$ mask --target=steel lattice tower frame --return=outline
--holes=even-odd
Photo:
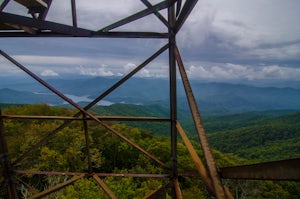
[[[74,102],[29,70],[23,65],[0,49],[0,54],[34,79],[77,109],[78,113],[72,117],[28,116],[4,115],[0,114],[1,160],[2,164],[1,175],[5,180],[7,188],[7,194],[9,198],[17,198],[16,183],[23,184],[32,190],[29,185],[17,178],[16,174],[55,175],[69,175],[74,177],[69,180],[44,191],[35,193],[32,198],[41,198],[66,186],[86,176],[92,176],[110,198],[117,198],[100,178],[108,175],[93,173],[89,159],[89,171],[85,173],[29,171],[21,171],[16,169],[16,164],[20,162],[33,151],[53,137],[58,132],[67,126],[74,120],[82,120],[86,139],[87,147],[89,149],[87,120],[93,120],[144,154],[170,173],[164,174],[122,174],[123,176],[144,177],[154,177],[169,178],[171,182],[144,198],[165,198],[165,189],[172,187],[172,198],[182,198],[178,177],[183,174],[178,174],[177,151],[177,133],[180,134],[194,162],[199,176],[204,183],[209,193],[217,198],[233,198],[230,192],[222,183],[221,179],[260,179],[283,180],[300,180],[300,172],[298,168],[300,159],[287,160],[250,165],[222,168],[217,168],[215,160],[211,150],[194,96],[176,42],[176,36],[197,3],[197,0],[165,0],[153,5],[147,0],[140,0],[147,8],[96,31],[81,28],[77,26],[76,0],[71,0],[70,4],[72,12],[72,26],[53,22],[45,20],[53,0],[14,0],[26,8],[31,17],[22,16],[2,11],[11,0],[4,0],[0,6],[0,37],[74,37],[103,38],[159,38],[167,40],[164,46],[107,90],[99,95],[95,100],[83,108]],[[129,79],[145,66],[166,50],[168,50],[170,93],[170,118],[130,117],[103,117],[92,114],[87,111],[98,102]],[[130,121],[158,121],[170,123],[171,141],[171,154],[172,166],[167,165],[120,133],[113,129],[105,122],[107,120]],[[56,119],[65,120],[64,124],[60,126],[42,139],[16,160],[12,162],[9,158],[9,153],[4,134],[5,129],[3,123],[5,119]],[[193,118],[207,167],[202,162],[177,119],[177,93],[176,82],[177,78],[176,69],[178,67]],[[115,31],[115,29],[147,16],[151,14],[155,15],[169,30],[166,32]],[[161,15],[159,11],[167,9],[167,18]],[[91,156],[87,149],[87,157]],[[117,176],[119,174],[109,174]]]

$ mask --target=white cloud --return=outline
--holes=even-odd
[[[278,79],[295,80],[300,80],[300,68],[299,68],[281,67],[276,65],[272,65],[274,66],[269,66],[263,67],[261,71],[261,75],[263,78],[270,79]]]
[[[248,80],[263,79],[287,80],[296,80],[296,81],[300,79],[300,69],[298,68],[285,67],[276,65],[264,66],[237,65],[237,64],[226,63],[226,64],[205,65],[207,66],[201,65],[197,66],[193,65],[187,70],[187,73],[190,78],[206,79],[227,80],[237,80],[244,79]]]
[[[44,70],[41,74],[41,76],[58,76],[60,75],[52,70],[46,69],[48,70]]]
[[[261,48],[253,49],[249,54],[265,59],[274,59],[278,60],[287,59],[292,59],[299,58],[300,56],[300,41],[299,43],[287,45],[285,46],[276,46],[268,48]]]
[[[188,75],[192,78],[221,79],[289,79],[299,80],[299,65],[294,64],[295,68],[290,67],[284,62],[291,60],[300,64],[300,29],[299,22],[300,14],[299,10],[300,1],[290,0],[263,0],[244,1],[230,0],[203,0],[198,2],[195,8],[181,30],[177,38],[178,45],[183,55],[186,55],[185,60],[193,59],[196,63],[184,64],[190,66],[187,71]],[[131,43],[121,39],[113,42],[103,39],[83,39],[79,38],[73,39],[33,39],[26,43],[24,38],[19,40],[5,38],[1,40],[1,49],[13,52],[15,59],[31,69],[38,74],[52,75],[65,73],[98,76],[121,76],[127,74],[147,57],[146,52],[152,55],[152,48],[156,49],[157,45],[165,42],[165,40],[139,40]],[[77,14],[79,26],[96,30],[137,11],[146,8],[140,1],[124,0],[77,0]],[[46,20],[48,20],[71,24],[71,18],[70,1],[53,0],[52,7]],[[167,54],[164,61],[159,58],[158,62],[150,64],[135,75],[141,77],[168,77]],[[149,21],[140,23],[134,23],[126,27],[138,30],[153,28],[161,31],[161,23],[153,15]],[[1,72],[10,74],[20,72],[16,67],[11,67],[0,61]],[[20,10],[16,2],[12,1],[14,6],[10,6],[5,10],[12,10],[22,13],[27,14],[25,9]],[[263,62],[272,64],[265,66],[258,65]],[[140,46],[146,47],[147,50],[141,50]],[[153,4],[161,1],[149,1]],[[248,63],[252,63],[243,65],[235,63]],[[42,55],[35,55],[38,51]],[[31,43],[31,48],[26,47]],[[160,13],[165,15],[165,11]],[[202,61],[206,61],[205,65]]]
[[[90,68],[92,67],[86,67],[80,66],[75,68],[75,71],[78,71],[80,75],[95,76],[112,76],[115,74],[112,71],[108,70],[107,70],[106,66],[102,67],[96,67]]]
[[[300,45],[292,45],[284,47],[277,47],[271,46],[287,42],[295,41],[300,39],[300,28],[299,23],[300,13],[298,8],[300,7],[300,1],[289,0],[285,1],[278,0],[268,1],[255,0],[251,1],[246,1],[228,0],[224,1],[220,0],[203,0],[198,2],[190,17],[189,17],[180,34],[178,40],[181,47],[186,48],[188,47],[194,51],[198,50],[200,58],[202,52],[207,52],[211,54],[217,54],[210,59],[214,58],[220,54],[226,53],[228,60],[237,58],[266,59],[270,60],[275,59],[299,59]],[[265,43],[271,47],[264,47]]]
[[[20,62],[26,64],[34,64],[39,65],[37,64],[48,65],[59,65],[57,64],[63,65],[67,65],[82,64],[87,62],[87,59],[82,57],[76,57],[58,56],[49,56],[31,55],[15,55],[14,58]]]

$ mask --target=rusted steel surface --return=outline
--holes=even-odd
[[[2,12],[2,11],[6,6],[9,2],[11,0],[5,0],[1,3],[0,8],[0,12]]]
[[[176,22],[175,29],[176,34],[181,28],[188,17],[195,6],[198,0],[186,0],[186,1],[180,13]]]
[[[145,174],[129,173],[96,173],[96,175],[103,177],[107,176],[108,178],[108,176],[115,177],[127,177],[144,178],[168,178],[171,176],[168,174]]]
[[[2,12],[0,14],[0,22],[3,23],[7,23],[16,25],[21,26],[35,28],[41,30],[50,30],[54,32],[59,33],[75,36],[88,37],[92,35],[92,31],[86,29],[80,28],[76,28],[72,26],[65,25],[53,22],[39,20],[37,19],[26,17],[8,13]]]
[[[38,193],[39,191],[35,189],[31,186],[19,178],[15,177],[16,180],[23,185],[24,185],[25,188],[30,192],[34,194]]]
[[[73,27],[76,27],[77,29],[77,20],[76,5],[76,1],[75,0],[71,0],[71,5],[72,15],[72,19]]]
[[[169,186],[170,188],[171,183],[169,181],[169,183],[163,186],[162,186],[158,189],[148,194],[144,197],[142,198],[145,199],[166,199],[166,190]]]
[[[120,80],[117,82],[115,84],[100,95],[94,100],[85,107],[85,110],[87,110],[91,108],[91,107],[95,105],[101,100],[108,95],[113,91],[124,83],[147,65],[150,63],[161,54],[168,49],[169,45],[167,44],[162,47],[156,52],[147,59],[145,61],[130,72]]]
[[[172,5],[172,6],[168,8],[168,13],[169,29],[168,27],[169,35],[169,79],[170,101],[170,114],[171,122],[170,127],[171,147],[171,151],[172,173],[172,178],[177,180],[178,176],[178,170],[177,149],[177,131],[176,127],[177,113],[177,88],[176,67],[176,62],[174,54],[175,43],[176,41],[176,36],[173,31],[174,26],[176,21],[175,12],[175,5]],[[172,198],[176,198],[177,196],[176,192],[176,188],[174,185],[172,188],[172,192],[171,194]]]
[[[37,34],[29,34],[25,32],[0,32],[0,37],[31,37],[35,36],[46,37],[93,37],[116,38],[168,38],[168,33],[146,32],[124,32],[120,31],[116,32],[100,32],[71,26],[53,22],[40,20],[40,19],[31,18],[4,12],[0,12],[0,24],[9,24],[14,25],[17,27],[26,27],[32,29],[43,30],[35,33]]]
[[[173,184],[175,189],[176,195],[176,199],[183,199],[180,187],[178,180],[178,178],[177,178],[173,180]]]
[[[158,18],[159,19],[160,19],[162,23],[165,23],[163,24],[167,26],[165,27],[169,27],[168,21],[163,17],[165,16],[162,16],[159,12],[155,10],[154,13]],[[147,0],[141,0],[149,9],[153,9],[153,5]]]
[[[106,184],[95,174],[94,173],[93,177],[97,183],[101,186],[105,193],[112,199],[117,199],[116,195],[112,192]]]
[[[42,0],[48,5],[46,9],[44,9],[42,13],[39,14],[38,19],[41,20],[45,20],[45,19],[47,15],[49,10],[52,3],[52,0]]]
[[[57,191],[71,184],[72,184],[78,180],[84,177],[86,175],[82,174],[78,176],[74,176],[69,180],[65,182],[58,184],[55,186],[41,192],[35,194],[31,197],[28,199],[36,199],[41,198],[52,193]]]
[[[136,20],[144,17],[150,14],[155,13],[155,12],[169,7],[172,1],[168,0],[161,2],[147,9],[141,11],[125,18],[108,26],[101,29],[97,32],[106,32],[108,31],[124,25]]]
[[[16,187],[15,180],[13,176],[12,167],[9,157],[9,154],[7,145],[6,140],[4,134],[4,125],[3,120],[4,119],[0,118],[0,163],[4,164],[2,166],[1,174],[4,179],[4,181],[8,184],[7,189],[7,191],[9,198],[18,198],[17,193]],[[0,115],[2,115],[2,112],[0,108]]]
[[[181,10],[182,0],[177,0],[176,7],[176,16],[177,18]]]
[[[207,188],[207,190],[210,192],[208,193],[214,194],[214,190],[212,182],[208,172],[207,171],[204,165],[199,157],[192,144],[188,138],[185,132],[178,121],[177,122],[177,129],[182,138],[183,142],[184,142],[191,157],[194,163],[200,177],[204,183]]]
[[[147,174],[129,173],[95,173],[89,174],[91,173],[73,172],[66,172],[48,171],[43,171],[25,170],[14,170],[13,172],[17,174],[34,175],[57,175],[72,176],[84,174],[86,176],[90,176],[95,174],[99,176],[100,177],[126,177],[145,178],[168,178],[171,176],[168,174]]]
[[[144,199],[166,199],[166,190],[163,188],[156,190],[152,192],[148,195],[143,198]]]
[[[60,92],[29,70],[24,66],[2,51],[0,51],[0,55],[1,54],[10,61],[30,76],[58,96],[80,111],[80,112],[85,114],[100,124],[105,128],[126,142],[143,153],[148,157],[159,164],[160,165],[165,169],[170,169],[167,165],[148,152],[144,149],[136,144],[125,136],[120,133],[114,129],[112,128],[107,124],[102,121],[100,121],[97,117],[92,114],[88,112],[83,108]]]
[[[14,173],[17,174],[21,174],[38,175],[58,175],[73,176],[80,175],[85,174],[83,175],[88,175],[88,173],[76,172],[65,172],[49,171],[42,171],[26,170],[14,170]]]
[[[42,0],[13,0],[24,6],[28,8],[33,8],[42,7],[46,8],[48,7],[47,3],[46,3]]]
[[[88,130],[88,125],[86,120],[83,121],[83,128],[85,137],[86,145],[86,153],[88,161],[88,169],[89,173],[92,173],[93,172],[91,159],[90,148],[90,140]],[[83,113],[83,117],[85,120],[86,115],[84,114]]]
[[[66,37],[64,38],[71,37],[79,37],[100,38],[138,38],[159,39],[164,39],[168,38],[168,34],[163,32],[162,33],[158,32],[129,32],[121,31],[99,32],[95,32],[91,31],[91,34],[88,35],[80,34],[81,33],[79,29],[72,26],[67,27],[69,28],[73,28],[74,29],[69,31],[63,32],[56,32],[51,29],[52,30],[44,30],[35,32],[35,34],[29,34],[28,32],[14,31],[8,32],[4,31],[0,31],[0,37],[24,37],[22,38],[29,37]],[[7,26],[4,24],[0,24],[0,30],[17,30],[11,26]],[[79,30],[79,32],[75,31]],[[58,26],[60,26],[59,23]],[[0,20],[1,22],[1,17]]]
[[[85,107],[83,108],[86,110],[90,109],[92,107],[96,104],[102,99],[113,91],[121,85],[140,70],[153,60],[168,48],[168,45],[165,45],[156,52],[145,61],[134,69],[124,77],[107,90],[94,100]],[[70,124],[71,124],[72,120],[68,121],[66,121],[60,126],[56,128],[56,129],[49,133],[42,139],[36,144],[26,151],[18,158],[12,164],[16,164],[23,160],[24,158],[43,144],[44,144],[50,139],[56,135],[56,133],[60,132],[62,130]],[[73,116],[75,117],[79,117],[82,113],[83,112],[78,112],[78,113]]]
[[[221,177],[227,179],[242,179],[265,180],[295,180],[299,181],[300,179],[300,158],[296,158],[298,159],[294,159],[277,161],[262,163],[247,165],[236,166],[230,167],[221,168],[220,170],[221,174]]]
[[[95,118],[96,116],[99,120],[108,121],[138,121],[157,122],[170,122],[170,119],[168,118],[149,117],[137,116],[97,116],[96,114]],[[2,115],[1,118],[6,119],[13,119],[32,120],[81,120],[79,121],[86,120],[92,120],[92,119],[88,117],[84,118],[75,117],[57,116],[42,116],[22,115]]]
[[[186,73],[184,67],[179,51],[177,47],[176,48],[175,46],[174,51],[178,65],[181,76],[181,77],[186,94],[190,108],[193,118],[195,125],[200,141],[200,142],[204,155],[208,168],[209,174],[212,180],[213,185],[215,194],[218,199],[225,199],[226,195],[218,173],[216,163],[210,147],[202,121],[197,104],[195,99]]]

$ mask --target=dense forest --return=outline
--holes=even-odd
[[[218,166],[220,167],[282,159],[300,157],[300,116],[299,112],[284,111],[274,112],[258,112],[221,116],[204,116],[204,121]],[[22,170],[87,172],[89,168],[86,153],[86,141],[81,121],[74,121],[37,150],[33,152],[17,165],[15,169]],[[91,159],[93,172],[110,173],[168,173],[163,168],[140,152],[95,122],[88,121]],[[168,165],[171,165],[170,152],[170,141],[166,124],[131,123],[107,122],[111,127],[129,138]],[[59,120],[14,120],[4,119],[5,138],[8,144],[10,159],[15,160],[43,137],[63,123]],[[252,181],[238,180],[224,180],[225,184],[229,187],[235,198],[300,198],[300,184],[295,182]],[[102,178],[111,190],[120,198],[141,198],[168,182],[169,179],[121,177],[107,177]],[[72,185],[52,194],[50,198],[108,198],[92,178],[84,178],[77,181]],[[76,110],[64,107],[55,107],[42,104],[38,105],[25,105],[19,106],[1,105],[3,114],[28,115],[74,116]],[[158,107],[146,107],[125,104],[102,107],[96,107],[92,110],[98,115],[125,115],[125,109],[128,115],[156,116],[167,117],[168,112]],[[210,198],[199,178],[191,177],[184,177],[180,183],[184,198]],[[40,191],[53,186],[58,183],[67,181],[70,177],[60,176],[20,175],[21,179]],[[183,142],[179,138],[178,147],[178,158],[179,172],[186,171],[195,171],[194,165]],[[179,112],[180,118],[184,121],[184,125],[201,159],[202,155],[197,139],[194,135],[192,124],[189,120],[190,115]],[[24,199],[31,195],[25,187],[19,186],[18,190]],[[143,107],[146,112],[140,112]],[[4,183],[2,178],[0,184]],[[162,133],[165,129],[167,133]],[[4,192],[0,190],[0,194]]]

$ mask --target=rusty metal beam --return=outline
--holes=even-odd
[[[157,122],[170,122],[170,120],[169,118],[165,118],[137,116],[94,116],[101,120],[106,121],[138,121]],[[84,118],[73,117],[61,116],[42,116],[22,115],[2,115],[1,118],[6,119],[11,119],[34,120],[80,120],[78,121],[87,120],[91,120],[93,119],[88,117]]]
[[[168,45],[165,45],[141,64],[134,69],[120,80],[111,87],[104,92],[85,107],[83,108],[86,110],[90,109],[92,107],[109,94],[121,85],[140,70],[153,60],[167,49],[168,49]],[[31,153],[31,152],[35,150],[50,139],[56,135],[56,133],[60,132],[62,130],[70,124],[71,124],[72,120],[68,121],[66,121],[60,126],[47,135],[37,143],[25,152],[11,164],[16,164],[18,163]],[[79,111],[78,113],[74,115],[74,117],[78,117],[82,114]]]
[[[167,33],[147,32],[125,32],[121,31],[115,32],[117,31],[107,32],[100,32],[71,26],[53,22],[45,21],[41,19],[36,19],[4,12],[0,12],[0,24],[10,24],[16,27],[24,27],[32,29],[40,30],[35,32],[35,34],[31,34],[24,32],[20,32],[20,30],[5,32],[0,32],[0,37],[91,37],[112,38],[166,38],[168,37]]]
[[[164,1],[159,3],[149,8],[136,13],[121,20],[114,23],[99,30],[97,31],[100,32],[106,32],[108,31],[124,25],[136,20],[144,17],[148,15],[156,12],[157,11],[167,8],[171,5],[172,5],[173,1],[167,0]]]
[[[176,127],[177,115],[177,86],[176,61],[174,53],[174,51],[176,40],[176,36],[174,33],[173,29],[176,21],[175,12],[175,6],[174,4],[168,8],[169,36],[169,89],[170,95],[169,93],[170,99],[170,116],[171,120],[170,127],[171,147],[171,151],[172,173],[172,179],[177,179],[178,177],[178,170],[177,149],[177,131]],[[171,195],[173,199],[177,198],[176,188],[174,184],[173,183]],[[174,180],[171,182],[174,183]]]
[[[299,181],[300,179],[300,157],[295,159],[284,160],[269,162],[247,165],[228,167],[222,168],[220,169],[221,177],[227,179],[240,179],[263,180],[294,180]]]
[[[42,0],[13,0],[24,6],[25,7],[29,8],[27,9],[39,7],[45,7],[45,9],[48,5]]]
[[[76,35],[69,33],[71,32],[63,33],[58,33],[46,30],[36,31],[35,34],[30,34],[27,32],[20,32],[20,30],[16,30],[12,28],[11,27],[10,31],[5,32],[6,31],[1,31],[0,33],[0,37],[79,37],[100,38],[138,38],[159,39],[164,39],[168,38],[168,33],[150,32],[128,32],[120,31],[100,32],[93,32],[92,31],[90,35]]]
[[[198,0],[186,0],[186,1],[183,7],[181,12],[180,13],[176,22],[175,29],[176,34],[181,28],[192,11],[196,4]]]
[[[92,173],[93,172],[92,165],[90,150],[90,140],[88,131],[88,127],[87,120],[83,120],[83,128],[85,137],[86,145],[86,153],[88,160],[88,169],[89,173]],[[83,119],[87,118],[86,117],[85,113],[84,115],[83,113]]]
[[[168,21],[157,11],[154,12],[154,13],[158,18],[159,19],[160,19],[163,24],[167,26],[165,27],[169,27]],[[148,8],[152,8],[154,6],[147,0],[141,0]]]
[[[174,51],[178,65],[179,70],[181,75],[182,82],[186,93],[187,98],[190,108],[195,125],[206,162],[208,167],[209,174],[212,180],[215,194],[218,199],[227,199],[226,194],[219,175],[218,172],[215,160],[210,147],[202,121],[197,104],[195,99],[186,73],[184,67],[178,48],[175,45]]]
[[[17,193],[15,182],[15,180],[13,176],[11,161],[10,161],[8,153],[8,149],[6,141],[4,134],[4,125],[3,120],[4,119],[0,118],[0,161],[3,162],[3,169],[1,170],[1,174],[4,179],[8,185],[7,190],[9,198],[12,199],[18,198]],[[0,108],[0,115],[2,115],[2,112]]]
[[[93,177],[97,183],[101,186],[105,193],[112,199],[117,199],[116,195],[112,192],[106,184],[95,174],[94,173]]]
[[[182,0],[177,0],[176,9],[176,16],[177,18],[181,10]]]
[[[126,177],[143,178],[168,178],[171,176],[168,174],[146,174],[130,173],[97,173],[95,174],[99,176],[100,177]]]
[[[145,199],[166,199],[166,190],[169,186],[170,188],[171,182],[170,182],[165,185],[160,187],[156,190],[155,190],[152,192],[148,194],[144,197],[142,198]]]
[[[178,178],[177,178],[173,180],[174,188],[175,186],[176,199],[183,199],[180,187],[178,180]]]
[[[86,29],[78,28],[71,26],[61,24],[53,22],[45,21],[37,19],[26,17],[8,13],[2,12],[0,14],[0,23],[4,23],[27,27],[39,29],[37,30],[45,30],[68,35],[83,37],[89,37],[92,35],[92,31]]]
[[[52,0],[44,0],[47,4],[48,5],[47,8],[44,9],[42,13],[39,14],[38,19],[41,20],[45,20],[45,19],[47,15],[49,10],[52,3]]]
[[[94,115],[90,113],[72,100],[64,95],[64,94],[57,90],[42,79],[32,72],[25,67],[7,54],[0,50],[0,54],[3,56],[12,63],[22,70],[27,74],[44,86],[58,96],[68,103],[81,112],[81,114],[85,114],[101,125],[106,129],[114,134],[118,137],[143,153],[149,158],[151,159],[166,169],[170,169],[166,164],[161,161],[141,147],[114,129],[112,128],[107,124],[100,120]]]
[[[69,185],[74,183],[78,180],[84,177],[86,175],[82,174],[81,175],[72,177],[71,179],[65,182],[55,185],[55,186],[43,191],[33,195],[33,196],[28,199],[36,199],[41,198],[52,193],[57,191]]]
[[[71,0],[71,4],[72,18],[73,27],[76,27],[77,29],[77,21],[76,6],[76,1],[75,0]]]
[[[176,123],[177,129],[178,131],[181,136],[184,143],[194,163],[200,177],[204,183],[207,189],[210,194],[214,194],[214,190],[212,182],[208,172],[207,171],[204,165],[198,155],[192,144],[186,134],[179,122],[177,120],[177,125]]]
[[[86,110],[90,109],[91,107],[95,105],[104,98],[124,83],[129,79],[135,75],[136,73],[142,69],[156,58],[161,54],[168,49],[169,45],[167,44],[162,47],[156,52],[147,59],[141,64],[134,69],[120,80],[100,95],[93,101],[86,106],[85,109]]]
[[[15,177],[15,178],[19,183],[23,184],[26,189],[30,192],[34,194],[38,193],[39,191],[35,189],[25,182],[19,178]]]
[[[168,174],[147,174],[129,173],[93,173],[92,175],[96,174],[97,176],[102,177],[126,177],[145,178],[168,178],[171,176]],[[25,170],[14,170],[13,172],[17,174],[32,175],[55,175],[72,176],[85,174],[83,175],[87,176],[91,176],[91,174],[90,173],[82,172],[67,172],[49,171],[43,171]]]
[[[4,11],[3,10],[9,2],[11,0],[5,0],[1,3],[0,8],[0,12]]]

